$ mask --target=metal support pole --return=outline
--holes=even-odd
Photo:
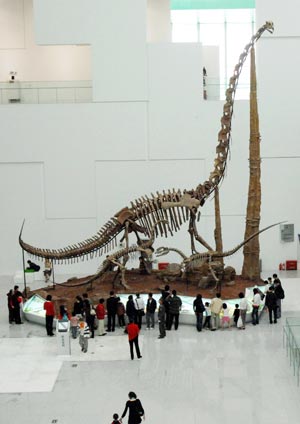
[[[27,298],[27,291],[26,280],[25,265],[25,260],[24,249],[22,249],[22,253],[23,265],[23,270],[24,286],[24,290],[25,298]]]
[[[54,291],[55,287],[55,280],[54,271],[54,267],[53,260],[51,260],[52,275],[53,289]]]

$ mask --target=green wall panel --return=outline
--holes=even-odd
[[[170,0],[172,10],[180,10],[203,9],[243,9],[247,8],[254,9],[255,7],[255,0]]]

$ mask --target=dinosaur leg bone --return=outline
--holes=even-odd
[[[192,253],[197,253],[195,246],[194,240],[196,240],[201,244],[207,249],[211,251],[213,250],[210,246],[198,233],[196,226],[196,212],[193,210],[191,210],[190,213],[189,227],[188,231],[190,235],[191,239],[191,249]]]

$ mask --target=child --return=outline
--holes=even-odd
[[[211,311],[209,302],[205,302],[205,313],[204,311],[205,320],[203,326],[203,328],[207,327],[207,329],[210,329],[211,312]]]
[[[235,309],[233,313],[233,320],[236,326],[237,326],[237,324],[240,314],[239,304],[235,304]]]
[[[113,413],[113,419],[114,419],[112,423],[113,424],[121,424],[121,421],[118,420],[119,416],[116,412],[114,415]]]
[[[119,326],[121,328],[125,327],[125,307],[123,303],[121,301],[120,297],[118,297],[117,311]]]
[[[90,331],[88,326],[86,322],[85,322],[83,318],[80,318],[79,321],[79,343],[81,347],[82,352],[87,353],[88,347],[88,339],[90,335]]]
[[[79,320],[78,316],[73,312],[70,321],[70,326],[72,338],[75,339],[77,338],[77,332]]]
[[[229,310],[226,303],[223,303],[222,308],[222,315],[223,313],[221,320],[221,326],[224,330],[226,323],[229,329],[230,327],[230,323]]]

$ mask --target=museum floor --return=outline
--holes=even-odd
[[[6,293],[13,285],[11,278],[0,277],[1,309],[0,314],[0,423],[45,424],[81,424],[85,423],[110,424],[114,412],[122,413],[129,390],[135,391],[142,402],[146,413],[146,422],[150,424],[217,423],[227,424],[240,421],[244,424],[298,424],[300,415],[300,391],[283,347],[283,325],[286,317],[300,315],[300,274],[285,272],[280,277],[287,296],[283,303],[283,316],[277,325],[269,325],[266,313],[262,315],[260,325],[255,327],[249,324],[245,331],[229,330],[197,333],[193,326],[181,326],[178,331],[170,331],[164,340],[157,340],[158,330],[141,332],[140,343],[143,359],[130,361],[127,338],[121,330],[89,341],[89,350],[86,355],[80,352],[77,340],[72,340],[72,356],[68,358],[56,355],[56,337],[50,338],[46,337],[44,328],[35,324],[9,325],[7,318]]]

